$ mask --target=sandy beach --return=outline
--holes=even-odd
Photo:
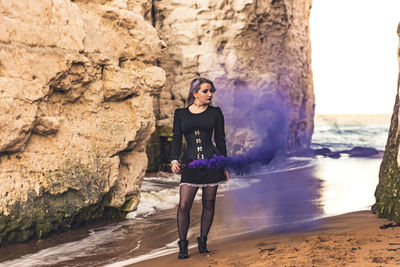
[[[209,255],[202,255],[198,253],[194,238],[189,239],[192,246],[189,259],[178,260],[176,253],[126,266],[316,266],[400,266],[400,227],[382,227],[394,223],[386,219],[379,218],[367,208],[357,211],[357,202],[360,208],[365,203],[373,203],[374,184],[377,180],[377,172],[380,159],[351,159],[337,160],[325,159],[319,160],[317,165],[286,172],[269,174],[275,180],[279,180],[283,183],[275,186],[271,183],[262,183],[273,189],[269,198],[264,195],[262,201],[256,192],[267,190],[259,184],[255,186],[260,190],[250,187],[247,192],[235,198],[238,193],[225,194],[224,200],[219,202],[218,219],[210,237],[209,248],[213,252]],[[267,214],[275,218],[283,217],[282,209],[286,215],[283,220],[269,221],[269,226],[261,230],[225,238],[217,239],[221,232],[221,224],[225,227],[225,233],[229,228],[238,229],[234,219],[227,219],[228,215],[237,216],[242,210],[240,206],[249,207],[245,214],[251,214],[252,219],[263,218],[260,214]],[[256,199],[262,203],[267,203],[281,209],[268,209],[260,205],[254,208],[250,199]],[[290,184],[297,189],[288,192],[285,186]],[[313,195],[321,201],[314,202],[306,196]],[[338,216],[346,208],[355,210]],[[228,203],[235,203],[235,209],[229,208]],[[323,218],[312,220],[306,220],[319,215]],[[302,213],[305,216],[303,222],[299,217]],[[250,225],[241,220],[241,225]],[[295,205],[295,200],[299,201],[300,205]],[[289,210],[287,206],[297,207]],[[242,200],[235,202],[231,199]]]
[[[400,257],[395,253],[400,247],[400,226],[383,230],[378,227],[390,223],[384,219],[380,219],[370,212],[370,207],[374,202],[374,192],[378,179],[380,158],[349,158],[337,159],[321,158],[317,159],[295,158],[272,170],[261,169],[242,177],[233,176],[225,188],[221,186],[217,196],[215,216],[209,236],[209,248],[214,252],[208,256],[198,255],[195,240],[200,228],[201,202],[197,200],[193,205],[191,213],[191,223],[188,235],[190,250],[190,258],[185,260],[177,260],[177,251],[176,207],[158,211],[151,215],[93,227],[89,225],[66,233],[54,235],[46,239],[0,248],[0,266],[104,266],[111,267],[134,266],[344,266],[393,266],[400,263]],[[164,182],[161,186],[168,188],[155,194],[162,202],[177,197],[176,185],[170,183],[167,177],[161,177]]]
[[[374,159],[345,159],[341,160],[319,159],[316,164],[303,168],[263,175],[260,182],[242,190],[225,192],[217,202],[216,219],[209,237],[209,248],[213,252],[209,255],[200,255],[197,251],[195,235],[190,235],[189,240],[191,246],[189,259],[177,260],[177,250],[168,252],[171,254],[160,257],[155,254],[144,255],[141,261],[131,265],[129,259],[121,261],[109,266],[395,266],[400,263],[400,256],[395,253],[400,247],[400,227],[378,228],[392,222],[378,217],[370,212],[368,203],[372,204],[374,200],[373,196],[380,159]],[[198,225],[198,214],[200,207],[197,202],[192,211],[194,219],[191,229],[195,232]]]
[[[129,266],[255,266],[389,266],[400,266],[400,227],[390,227],[380,230],[380,226],[386,225],[392,222],[385,219],[378,218],[369,211],[360,211],[322,219],[317,225],[306,230],[302,224],[293,225],[291,230],[284,230],[279,227],[269,230],[227,239],[219,242],[210,242],[209,247],[213,252],[209,255],[203,255],[199,254],[196,247],[190,250],[190,258],[183,260],[178,260],[174,254],[145,261]]]

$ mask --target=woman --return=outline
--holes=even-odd
[[[187,100],[187,107],[175,110],[173,129],[173,137],[171,153],[171,170],[175,173],[181,172],[180,193],[180,200],[177,215],[177,221],[179,237],[178,245],[180,250],[178,258],[183,259],[188,257],[188,247],[187,234],[190,222],[190,210],[195,196],[200,186],[202,189],[202,201],[201,230],[200,237],[197,238],[199,253],[209,253],[207,246],[207,236],[213,220],[214,212],[214,207],[218,185],[223,182],[229,180],[229,172],[222,167],[214,168],[191,168],[183,166],[194,160],[211,158],[214,154],[226,156],[226,147],[224,127],[224,118],[220,108],[211,106],[212,96],[216,89],[210,80],[203,78],[194,78],[191,83],[189,93]],[[181,150],[182,138],[182,134],[185,136],[187,147],[182,158],[182,166],[178,161]],[[214,130],[215,147],[212,141],[212,134]]]

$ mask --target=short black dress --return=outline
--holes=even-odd
[[[211,158],[214,154],[226,156],[226,146],[224,126],[224,118],[220,107],[208,106],[205,111],[197,114],[190,112],[188,108],[181,108],[175,110],[173,126],[173,138],[171,152],[171,160],[178,160],[181,151],[182,139],[182,135],[185,136],[187,147],[183,154],[181,162],[185,165],[190,162],[197,159],[204,159]],[[226,181],[223,167],[211,168],[190,168],[186,166],[181,169],[181,179],[180,183],[198,187],[218,185]],[[214,131],[215,146],[211,138]]]

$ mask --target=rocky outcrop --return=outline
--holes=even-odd
[[[397,88],[397,94],[389,131],[389,136],[386,145],[383,159],[380,167],[379,180],[375,193],[376,202],[371,209],[380,217],[387,218],[400,224],[400,199],[399,195],[400,183],[400,122],[399,117],[400,113],[399,104],[400,73]],[[399,62],[400,64],[400,45],[397,53]],[[397,32],[400,38],[400,23]]]
[[[222,106],[226,118],[229,154],[239,153],[244,149],[265,144],[279,144],[281,150],[291,152],[309,147],[313,131],[314,99],[311,65],[311,48],[309,34],[309,18],[312,1],[295,0],[259,1],[255,0],[213,1],[208,0],[196,1],[175,0],[169,1],[155,0],[153,9],[155,26],[164,44],[160,64],[167,74],[166,84],[161,92],[159,102],[159,118],[158,125],[162,127],[170,126],[174,109],[183,106],[187,95],[191,79],[199,75],[212,79],[218,87],[214,104]]]
[[[32,237],[39,238],[59,229],[105,216],[116,216],[135,209],[139,200],[140,184],[147,166],[145,147],[150,134],[154,131],[153,95],[158,93],[165,81],[165,72],[156,65],[161,46],[156,31],[149,22],[151,6],[149,1],[124,1],[44,0],[22,1],[0,1],[0,133],[0,244],[22,241]]]

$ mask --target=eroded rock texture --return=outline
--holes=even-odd
[[[159,126],[170,125],[174,108],[183,107],[191,79],[199,75],[212,79],[218,87],[214,104],[222,106],[227,123],[228,146],[231,154],[253,146],[261,146],[260,142],[271,144],[278,142],[281,149],[288,152],[305,149],[309,147],[313,130],[314,100],[311,64],[311,47],[309,37],[309,18],[312,0],[275,0],[267,1],[247,0],[219,1],[204,0],[200,1],[174,0],[170,1],[154,0],[154,16],[155,26],[164,44],[160,66],[167,72],[167,82],[160,95],[160,103]]]
[[[24,1],[0,1],[0,209],[0,244],[23,241],[34,236],[39,238],[59,229],[104,216],[113,216],[135,209],[139,200],[140,183],[147,166],[145,145],[155,126],[152,95],[157,93],[165,82],[165,72],[155,65],[161,46],[155,29],[146,19],[150,18],[151,3],[147,1],[92,1],[40,0]]]
[[[390,126],[388,139],[386,145],[383,160],[380,167],[379,178],[379,183],[375,192],[376,203],[373,205],[372,210],[380,217],[387,218],[396,222],[396,223],[400,223],[400,140],[399,99],[400,73],[399,76],[398,89]],[[400,45],[399,47],[397,55],[400,64]],[[400,38],[400,23],[397,32]]]

